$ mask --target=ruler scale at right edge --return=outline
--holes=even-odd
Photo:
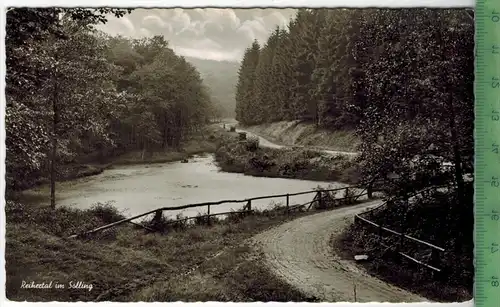
[[[475,271],[474,298],[476,307],[500,307],[500,147],[500,6],[500,0],[477,0],[475,11],[476,50],[475,69],[475,128],[474,132],[475,144],[475,172],[474,181],[475,224],[474,229],[475,247],[474,251]]]

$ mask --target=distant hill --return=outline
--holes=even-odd
[[[237,80],[237,75],[240,64],[236,62],[222,61],[209,60],[189,57],[185,57],[187,61],[191,62],[199,71],[205,83],[210,89],[213,100],[219,107],[222,112],[222,117],[229,117],[234,118],[235,114],[235,88]]]

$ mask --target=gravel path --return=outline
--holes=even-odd
[[[238,128],[234,131],[238,133],[242,132],[246,133],[248,137],[250,136],[255,137],[259,139],[259,146],[267,148],[273,148],[275,149],[288,148],[293,146],[287,145],[278,144],[267,139],[262,136],[250,131]],[[332,150],[324,148],[316,148],[312,146],[295,145],[292,147],[306,148],[306,147],[310,149],[319,151],[325,154],[334,156],[339,155],[356,156],[360,153],[355,152],[337,151]],[[222,123],[218,125],[223,128],[226,124],[226,129],[230,129],[228,127],[232,125],[228,123]],[[236,124],[232,124],[233,126]]]
[[[356,286],[356,296],[358,302],[424,302],[426,299],[386,283],[366,273],[352,261],[343,259],[335,255],[330,243],[331,235],[339,235],[344,227],[352,221],[354,215],[370,207],[378,205],[382,202],[378,200],[350,207],[341,208],[333,211],[327,211],[293,220],[255,236],[254,242],[262,247],[267,264],[274,273],[306,293],[317,297],[324,301],[332,302],[347,301],[354,302],[354,283]]]

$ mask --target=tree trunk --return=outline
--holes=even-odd
[[[450,211],[451,216],[449,217],[453,220],[460,222],[463,217],[470,213],[463,211],[466,206],[465,201],[465,183],[463,179],[462,159],[460,151],[458,136],[456,129],[455,118],[455,113],[452,107],[452,103],[450,101],[450,121],[449,125],[450,127],[453,156],[455,178],[457,185],[457,192],[458,204],[452,207]],[[462,230],[461,232],[457,233],[457,242],[454,247],[458,252],[462,247],[462,239],[464,234]]]
[[[454,97],[453,93],[455,89],[453,88],[448,89],[451,93],[447,100],[447,106],[449,117],[449,126],[450,130],[454,165],[456,184],[457,182],[457,195],[459,203],[458,202],[459,207],[457,211],[460,217],[460,210],[464,209],[465,203],[465,186],[463,178],[462,161],[460,150],[460,144],[456,124],[456,116],[454,106]],[[449,55],[446,54],[445,58],[448,58]]]
[[[314,107],[315,107],[314,113],[315,112],[314,116],[315,124],[316,128],[318,128],[320,123],[319,116],[319,103],[317,99],[316,99]]]
[[[450,220],[460,220],[460,217],[465,206],[465,186],[463,178],[462,161],[460,151],[460,147],[456,125],[456,117],[453,103],[454,99],[453,94],[450,94],[446,102],[446,110],[449,115],[449,127],[451,136],[452,152],[453,157],[455,178],[457,185],[457,192],[458,204],[449,209]],[[460,232],[457,236],[457,243],[454,248],[458,251],[461,247],[461,238],[464,234]],[[442,61],[449,57],[446,47],[443,42],[442,48],[444,48],[441,58]],[[453,93],[454,88],[447,88],[444,90]],[[450,75],[447,71],[442,72],[447,74],[442,77],[446,78]],[[442,41],[440,30],[439,32],[439,39]]]
[[[450,119],[450,126],[452,142],[453,156],[454,163],[455,177],[457,184],[458,193],[459,201],[459,205],[462,206],[464,201],[463,195],[464,191],[464,185],[462,165],[462,160],[460,152],[459,142],[457,133],[455,125],[455,120],[454,115],[452,115]],[[452,114],[455,112],[451,111]]]
[[[162,131],[162,149],[165,150],[167,146],[167,128],[168,122],[167,115],[166,111],[164,111],[163,116],[163,126],[164,124]]]
[[[57,77],[55,77],[54,84],[53,100],[52,104],[53,112],[53,123],[52,146],[51,155],[50,178],[50,190],[51,208],[55,210],[56,203],[55,199],[55,195],[56,167],[57,143],[57,131],[58,119],[59,115],[57,99],[58,99],[58,84]]]
[[[198,129],[201,135],[203,140],[205,140],[205,137],[203,131],[203,126],[201,127],[198,126]]]

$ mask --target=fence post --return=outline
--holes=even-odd
[[[211,225],[210,212],[210,205],[211,204],[207,205],[208,209],[207,216],[207,224],[210,225]]]
[[[431,253],[431,257],[430,262],[432,266],[438,267],[440,263],[439,255],[437,250],[433,248],[432,247]]]
[[[353,290],[354,298],[354,302],[357,302],[357,294],[356,289],[356,285],[353,281],[353,287],[354,285]]]
[[[349,187],[346,187],[345,190],[345,202],[346,204],[350,204],[349,193]]]
[[[288,217],[289,213],[289,194],[286,194],[286,214]]]
[[[155,215],[152,221],[153,226],[153,230],[154,228],[157,232],[159,229],[159,225],[162,219],[162,210],[157,210],[156,212],[155,210]]]
[[[401,235],[400,234],[399,250],[401,251],[403,249],[404,245],[404,237],[405,239],[404,235],[405,237],[404,233],[405,231],[403,228]]]
[[[372,199],[373,197],[373,188],[371,183],[370,182],[367,188],[367,195],[368,199]]]
[[[322,192],[320,189],[317,193],[318,198],[319,208],[322,209],[323,207],[323,203]]]
[[[251,204],[251,199],[248,200],[247,208],[248,206],[248,208],[249,213],[252,209]]]

